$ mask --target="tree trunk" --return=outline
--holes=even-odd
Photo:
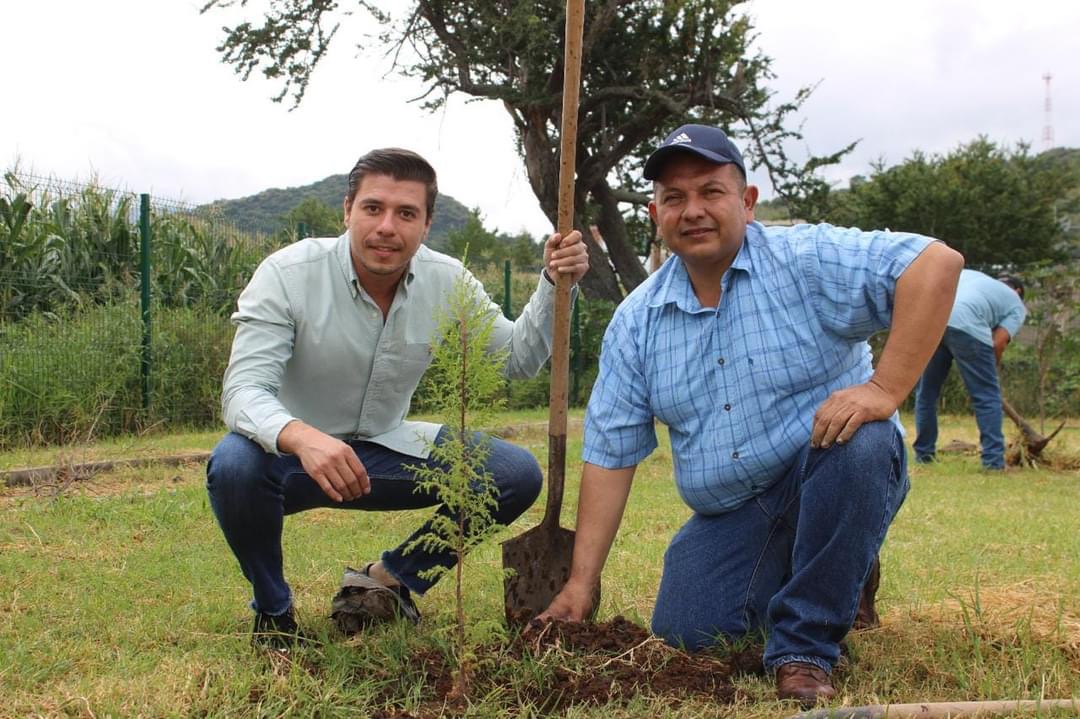
[[[605,181],[601,180],[592,186],[591,193],[599,206],[598,227],[608,249],[608,253],[623,287],[628,293],[647,278],[647,274],[643,265],[638,256],[638,249],[629,236],[625,222],[618,207],[618,203],[611,189]]]
[[[575,225],[582,232],[582,236],[588,248],[590,269],[580,283],[584,295],[590,299],[606,299],[618,304],[624,298],[624,293],[610,261],[608,253],[598,245],[588,230],[584,228],[584,222],[578,214]]]
[[[536,112],[537,117],[528,117],[524,127],[518,123],[528,179],[535,195],[540,202],[542,210],[556,228],[558,223],[558,155],[555,142],[546,132],[542,112]],[[583,293],[590,299],[608,299],[617,303],[623,298],[623,292],[607,255],[593,240],[586,227],[580,212],[575,212],[575,228],[581,232],[589,252],[590,270],[580,282]],[[575,207],[584,207],[584,193],[579,190],[575,199]]]

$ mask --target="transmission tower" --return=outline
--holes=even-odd
[[[1054,132],[1052,122],[1051,111],[1052,107],[1051,100],[1051,86],[1052,74],[1048,72],[1042,76],[1045,83],[1044,124],[1042,135],[1044,150],[1050,150],[1054,145]]]

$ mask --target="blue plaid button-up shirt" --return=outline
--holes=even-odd
[[[669,427],[677,487],[684,501],[698,513],[717,514],[734,508],[780,480],[810,438],[813,413],[832,391],[868,381],[872,371],[869,335],[890,325],[896,279],[932,240],[913,234],[862,231],[822,225],[767,228],[755,222],[748,225],[744,242],[722,281],[722,295],[718,308],[700,306],[681,260],[675,256],[631,293],[617,309],[604,337],[599,374],[587,408],[583,460],[608,469],[637,465],[656,448],[654,417]]]

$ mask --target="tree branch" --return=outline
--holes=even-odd
[[[626,203],[643,206],[647,206],[653,197],[645,193],[636,192],[625,188],[610,188],[611,196],[619,203]]]

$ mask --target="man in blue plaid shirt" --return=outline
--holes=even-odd
[[[765,667],[776,675],[778,695],[811,704],[835,695],[829,676],[839,656],[839,643],[853,625],[861,589],[908,487],[903,436],[895,410],[914,386],[944,331],[964,258],[938,241],[916,235],[808,225],[766,228],[753,220],[758,188],[748,185],[741,153],[720,129],[688,124],[674,131],[646,161],[644,175],[655,184],[649,212],[674,257],[630,294],[618,308],[605,335],[598,378],[587,409],[576,543],[570,580],[542,616],[581,621],[589,613],[592,595],[621,520],[636,466],[656,448],[655,419],[669,427],[678,493],[694,512],[667,548],[652,629],[670,643],[696,649],[726,638],[766,631]],[[866,338],[887,327],[891,334],[875,369]]]

